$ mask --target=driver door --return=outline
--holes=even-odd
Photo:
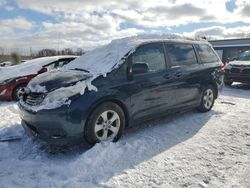
[[[137,119],[145,117],[150,118],[155,114],[161,113],[165,111],[169,107],[174,104],[174,97],[170,94],[171,90],[171,87],[168,87],[168,83],[164,76],[166,73],[167,64],[166,63],[165,51],[163,43],[159,42],[155,43],[145,44],[137,48],[137,49],[129,58],[132,74],[132,79],[130,82],[131,95],[131,107],[133,119]],[[143,64],[148,66],[148,72],[133,74],[133,64],[139,64],[137,63]]]

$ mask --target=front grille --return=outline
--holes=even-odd
[[[245,68],[241,66],[242,67],[236,68],[234,65],[233,69],[232,67],[230,71],[231,73],[242,74],[250,74],[250,68]]]
[[[46,95],[43,93],[28,93],[24,98],[24,102],[28,104],[29,105],[34,106],[38,105],[42,103]]]
[[[250,69],[246,69],[242,70],[242,73],[245,74],[250,74]]]

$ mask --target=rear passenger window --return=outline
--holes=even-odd
[[[218,61],[219,60],[215,53],[214,52],[209,45],[205,44],[200,44],[202,45],[196,45],[197,50],[199,55],[201,59],[201,62],[204,63],[213,63]]]
[[[49,70],[48,71],[55,69],[55,63],[53,63],[48,65],[45,67]]]
[[[153,72],[166,69],[165,68],[165,58],[164,53],[163,44],[159,43],[154,43],[156,44],[146,44],[138,48],[131,58],[133,64],[138,63],[146,63],[148,66],[150,72]]]
[[[196,55],[193,46],[190,44],[167,44],[167,46],[169,57],[171,61],[171,65],[174,66],[185,65],[196,64],[197,62]]]

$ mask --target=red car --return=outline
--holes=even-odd
[[[0,100],[19,100],[23,93],[26,86],[32,78],[36,77],[39,74],[55,69],[59,68],[63,66],[78,57],[76,56],[51,56],[53,57],[49,57],[37,58],[15,66],[8,67],[4,67],[0,68]]]

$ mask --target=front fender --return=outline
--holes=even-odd
[[[110,90],[100,91],[87,91],[82,95],[75,96],[72,100],[71,98],[71,103],[68,108],[67,115],[70,121],[74,123],[78,123],[83,125],[83,130],[87,119],[93,110],[102,103],[104,102],[111,101],[116,103],[121,106],[121,107],[124,111],[125,114],[129,119],[130,115],[130,97],[127,95],[117,90],[109,89]]]

